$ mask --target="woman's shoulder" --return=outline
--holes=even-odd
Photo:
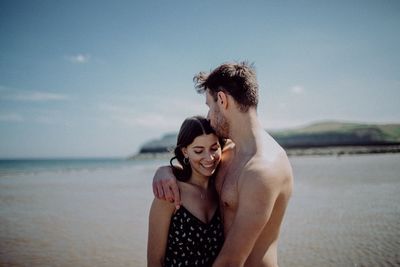
[[[185,197],[189,196],[194,192],[199,192],[196,190],[198,190],[194,185],[189,182],[185,181],[181,181],[177,180],[177,184],[181,194],[181,199]]]
[[[177,183],[180,193],[181,199],[181,203],[190,206],[193,200],[193,196],[195,192],[197,192],[195,187],[189,183],[184,181],[177,181]]]
[[[171,215],[175,212],[175,206],[173,202],[172,203],[168,201],[156,198],[154,198],[151,208],[152,212],[154,212],[158,214]]]
[[[189,184],[186,182],[177,180],[177,184],[181,195],[181,201],[182,199],[182,198],[186,196],[190,191],[190,184]]]

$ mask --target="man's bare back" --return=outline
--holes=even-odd
[[[261,227],[253,246],[244,266],[277,266],[277,242],[279,235],[280,226],[292,191],[293,181],[291,169],[288,159],[284,151],[270,136],[266,134],[261,147],[256,154],[250,155],[245,155],[237,152],[233,143],[228,143],[224,150],[224,157],[217,175],[216,182],[216,187],[220,197],[220,205],[223,215],[224,228],[225,236],[227,236],[231,229],[239,208],[239,202],[243,206],[252,205],[257,207],[258,203],[251,203],[252,199],[262,198],[272,200],[274,205],[267,205],[271,207],[267,213],[268,219],[266,224]],[[248,198],[246,202],[251,202],[246,204],[244,200],[239,200],[243,184],[253,183],[257,186],[258,183],[263,183],[270,188],[271,196],[259,195],[252,193],[252,198]],[[252,222],[253,218],[260,215],[252,214],[252,210],[244,210],[241,215],[251,225],[258,222]],[[245,230],[242,226],[243,240],[254,232],[253,228]],[[251,173],[258,177],[257,181],[252,181]],[[214,266],[218,265],[217,261]]]

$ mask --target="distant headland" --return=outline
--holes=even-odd
[[[332,155],[355,154],[378,153],[396,153],[400,152],[400,124],[366,124],[345,122],[329,121],[314,123],[304,127],[275,131],[268,131],[286,151],[289,156],[294,155]],[[151,140],[142,145],[138,154],[130,158],[152,158],[162,156],[168,156],[176,143],[177,133],[165,134],[161,139]]]

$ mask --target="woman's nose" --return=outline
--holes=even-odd
[[[211,160],[214,160],[215,159],[215,155],[212,153],[208,153],[208,157],[207,158]]]

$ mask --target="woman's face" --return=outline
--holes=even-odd
[[[182,150],[185,157],[189,158],[189,161],[191,165],[193,174],[196,174],[204,176],[211,176],[215,171],[220,161],[221,157],[221,149],[218,138],[215,134],[206,134],[196,137],[192,143]]]

